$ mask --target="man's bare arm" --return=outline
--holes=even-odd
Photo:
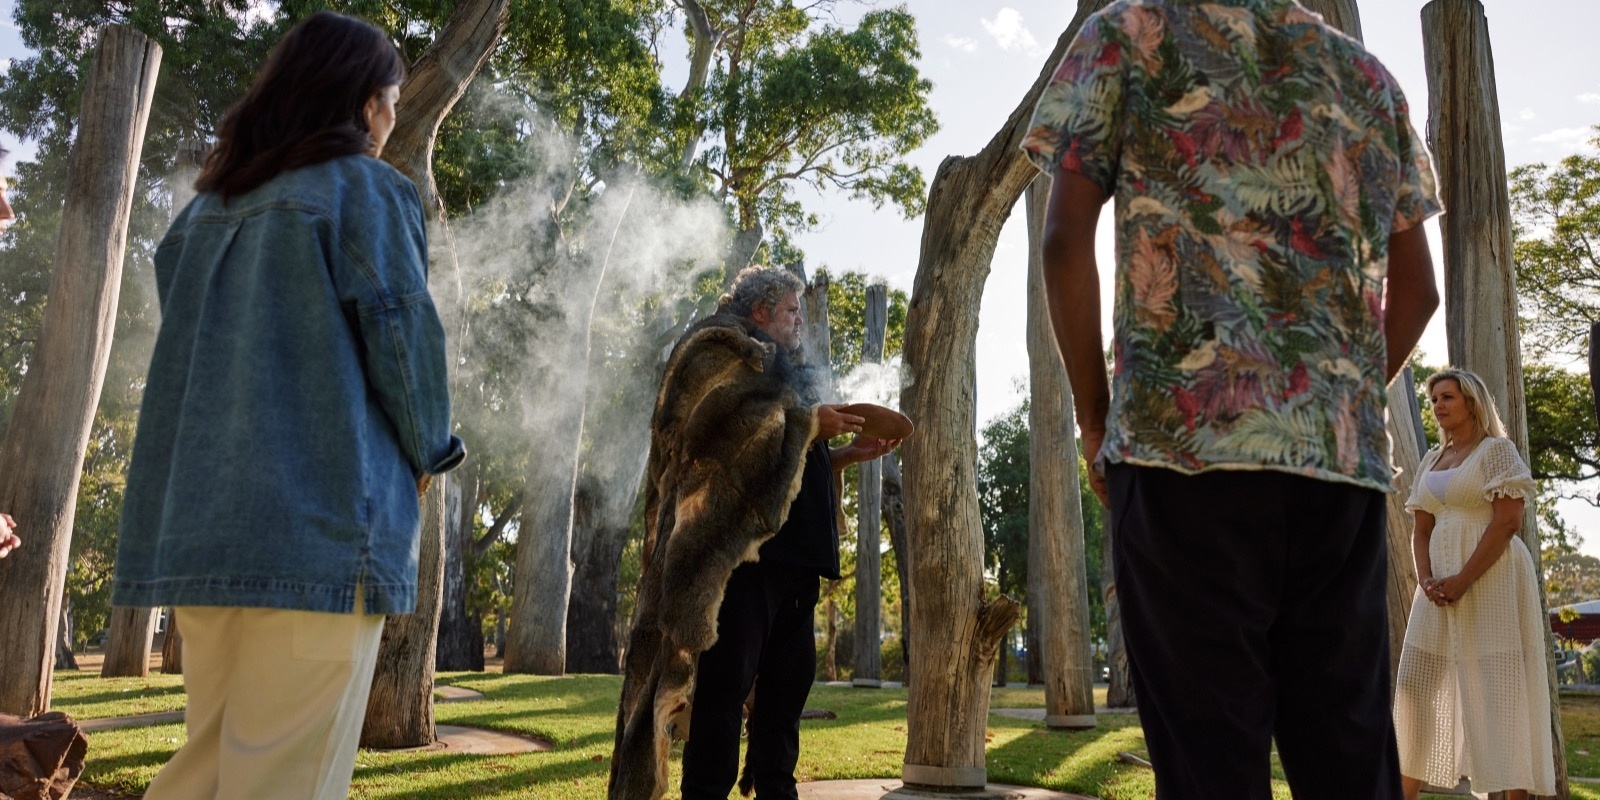
[[[1043,248],[1043,278],[1052,325],[1073,393],[1076,416],[1083,440],[1084,457],[1093,463],[1104,440],[1110,401],[1101,328],[1099,274],[1093,247],[1099,216],[1106,197],[1097,184],[1076,172],[1058,169],[1055,175],[1044,229]],[[1104,502],[1108,502],[1103,479],[1091,470],[1091,485]]]
[[[1387,351],[1386,382],[1392,381],[1405,365],[1440,302],[1429,246],[1421,224],[1391,235],[1389,242],[1388,274],[1385,289],[1383,325]]]

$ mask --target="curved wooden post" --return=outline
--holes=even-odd
[[[984,747],[989,703],[989,685],[999,640],[1018,618],[1019,605],[1008,597],[984,600],[982,577],[983,540],[976,493],[975,347],[979,306],[999,232],[1007,216],[1037,172],[1019,148],[1044,85],[1087,15],[1105,5],[1104,0],[1082,0],[1073,23],[1058,41],[1036,81],[989,144],[976,156],[946,158],[931,185],[918,269],[908,312],[905,359],[911,382],[902,393],[902,407],[920,428],[904,447],[905,489],[911,569],[911,623],[914,630],[908,697],[908,744],[902,776],[907,785],[943,788],[977,788],[987,783]]]
[[[17,519],[24,545],[0,563],[0,638],[6,653],[0,660],[0,712],[29,717],[48,709],[52,680],[51,674],[83,458],[108,361],[117,312],[128,225],[144,137],[162,55],[159,45],[132,28],[114,24],[103,29],[87,76],[68,176],[54,267],[42,328],[0,451],[0,508]]]

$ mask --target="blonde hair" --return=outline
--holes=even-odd
[[[1456,382],[1474,419],[1485,436],[1506,438],[1505,426],[1498,414],[1495,402],[1484,381],[1473,372],[1448,367],[1433,374],[1426,380],[1426,388],[1430,397],[1436,384],[1445,380],[1452,380]],[[1443,444],[1454,444],[1448,440],[1448,433],[1441,429],[1440,434]]]

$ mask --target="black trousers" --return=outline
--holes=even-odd
[[[1265,800],[1270,797],[1269,755],[1273,739],[1296,800],[1323,798],[1388,800],[1401,798],[1389,683],[1386,601],[1386,499],[1377,491],[1277,472],[1213,472],[1190,476],[1168,469],[1113,465],[1108,469],[1117,589],[1138,710],[1155,771],[1158,800]]]
[[[726,800],[737,779],[743,704],[753,684],[756,690],[749,726],[747,765],[758,800],[798,800],[794,771],[799,755],[799,721],[815,675],[814,610],[818,600],[819,580],[816,570],[760,561],[742,565],[731,574],[718,615],[718,641],[699,658],[688,742],[684,747],[681,792],[684,800]]]

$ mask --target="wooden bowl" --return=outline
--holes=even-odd
[[[914,432],[914,426],[910,418],[895,410],[884,406],[868,403],[857,403],[843,406],[838,409],[842,413],[860,416],[865,420],[862,426],[861,435],[888,440],[898,440],[907,438]]]

